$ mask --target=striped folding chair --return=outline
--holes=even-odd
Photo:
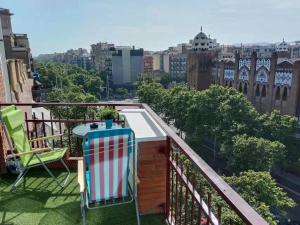
[[[122,204],[135,202],[137,218],[137,224],[140,225],[137,201],[136,182],[137,182],[136,165],[136,153],[134,132],[129,128],[120,128],[116,129],[112,129],[93,131],[88,133],[85,137],[83,143],[84,156],[82,160],[78,162],[78,181],[80,186],[81,202],[81,210],[83,218],[83,224],[86,225],[86,209],[92,209]]]

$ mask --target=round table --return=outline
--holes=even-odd
[[[98,123],[98,128],[93,129],[89,126],[94,123],[90,123],[82,124],[77,126],[72,129],[72,132],[74,136],[81,137],[83,138],[88,132],[93,131],[102,130],[106,129],[105,122],[96,122],[97,125]],[[110,129],[120,128],[120,127],[117,123],[113,123],[112,128]]]

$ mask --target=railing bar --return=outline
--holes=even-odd
[[[26,111],[25,114],[25,122],[26,126],[27,136],[29,140],[31,139],[29,133],[29,129],[28,120],[28,116]]]
[[[176,170],[175,173],[176,171],[175,176],[176,181],[175,186],[175,225],[177,224],[178,206],[178,201],[177,203],[178,199],[178,175]],[[175,161],[177,167],[178,164],[178,154],[176,154]]]
[[[185,225],[189,224],[188,223],[188,210],[187,212],[188,206],[188,188],[185,184]],[[189,178],[190,173],[190,169],[188,165],[187,167],[187,178]]]
[[[192,191],[194,192],[191,194],[192,199],[191,208],[192,206],[191,215],[191,224],[195,223],[194,222],[193,219],[194,221],[194,210],[195,206],[194,208],[195,200],[194,196],[195,186],[195,174],[193,173],[192,185],[193,189]]]
[[[213,213],[209,214],[209,210],[207,205],[203,200],[203,199],[200,195],[194,188],[190,182],[184,174],[181,175],[181,170],[177,165],[176,167],[176,162],[172,161],[171,163],[175,170],[176,174],[186,185],[189,189],[190,193],[192,193],[194,196],[197,203],[201,205],[202,211],[204,212],[205,216],[210,216],[210,220],[214,225],[218,225],[219,224],[217,219],[214,215]]]
[[[59,123],[58,121],[59,125],[59,133],[62,134],[62,125],[61,120],[61,116],[59,113]],[[61,147],[63,147],[63,138],[61,135],[60,140]]]
[[[67,127],[68,133],[68,143],[70,154],[72,152],[71,137],[71,133],[70,128],[71,124],[70,123],[67,125],[68,129]]]
[[[173,168],[170,163],[170,161],[168,164],[171,169],[171,191],[170,195],[171,197],[171,201],[170,205],[171,205],[170,213],[170,217],[172,220],[173,210],[173,205],[174,191],[173,189],[174,185],[174,172]],[[170,156],[172,162],[173,159],[173,148],[171,148],[171,144],[170,145],[170,149],[171,151]]]
[[[35,134],[35,138],[38,138],[37,125],[35,120],[36,116],[35,115],[35,111],[33,114],[34,126]],[[39,148],[39,141],[34,142],[37,143],[37,148]]]
[[[43,123],[42,121],[43,133],[44,137],[46,137],[46,132],[44,118],[44,114],[42,111],[42,117]],[[43,142],[43,147],[44,145],[44,140]]]
[[[167,218],[169,217],[170,213],[170,150],[171,152],[170,147],[171,147],[170,143],[170,139],[168,138],[167,137],[166,151],[165,149],[166,165],[166,207],[165,211]]]
[[[207,202],[208,206],[209,214],[210,215],[212,211],[211,208],[211,201],[212,201],[211,197],[212,199],[211,192],[208,192],[208,204]],[[208,216],[207,220],[207,224],[209,225],[210,220]]]
[[[182,198],[183,192],[183,182],[181,181],[179,181],[180,185],[179,204],[179,224],[181,225],[182,223],[182,202],[183,196]]]
[[[202,213],[201,204],[198,204],[198,208],[199,206],[198,211],[198,220],[197,218],[198,225],[203,225],[201,224],[202,220]]]
[[[222,224],[222,209],[221,205],[218,204],[218,210],[217,217],[219,221],[219,224]]]
[[[50,121],[51,127],[51,134],[54,135],[54,131],[52,119],[53,119],[52,114],[50,111],[50,115],[51,123]],[[54,149],[54,138],[52,141],[52,146]]]

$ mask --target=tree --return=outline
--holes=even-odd
[[[273,166],[277,163],[282,161],[284,158],[285,150],[285,146],[281,143],[277,141],[270,141],[262,138],[250,137],[246,135],[237,136],[233,137],[233,145],[231,154],[226,156],[228,161],[227,166],[230,171],[237,174],[241,172],[246,170],[263,171],[270,171]]]
[[[82,103],[97,102],[97,98],[89,93],[85,93],[83,89],[80,87],[76,86],[72,86],[67,88],[61,89],[54,89],[50,92],[48,97],[50,101],[53,100],[51,101]],[[99,111],[95,108],[88,107],[72,106],[63,106],[61,107],[55,106],[50,108],[56,118],[82,119],[96,117],[97,115],[97,111]]]
[[[261,135],[265,138],[271,140],[275,140],[279,141],[285,145],[287,149],[286,160],[287,158],[287,163],[291,163],[299,161],[300,157],[300,150],[299,152],[300,145],[299,141],[296,140],[294,136],[296,132],[297,124],[297,118],[287,115],[282,115],[279,111],[275,110],[269,114],[264,114],[260,116],[260,120],[262,125],[261,131]]]
[[[117,88],[115,92],[115,93],[123,98],[127,98],[129,94],[127,89],[125,88]]]
[[[137,93],[139,97],[139,101],[145,103],[149,104],[156,112],[156,113],[160,114],[164,113],[164,107],[162,103],[166,93],[166,89],[163,88],[161,84],[154,82],[151,80],[146,80],[148,81],[144,81],[140,82]]]
[[[35,66],[37,70],[41,75],[40,81],[42,84],[44,89],[46,89],[50,92],[57,88],[62,88],[65,90],[74,88],[71,86],[77,86],[83,88],[84,92],[93,95],[99,99],[100,99],[101,89],[100,91],[101,85],[102,87],[104,83],[101,77],[103,75],[95,71],[88,71],[81,68],[75,65],[64,64],[60,63],[48,62],[49,63],[41,62],[35,62]],[[69,100],[72,101],[72,99]]]
[[[255,172],[250,170],[250,171],[243,172],[238,176],[225,177],[225,181],[235,188],[235,189],[251,206],[255,208],[257,212],[261,214],[270,224],[277,224],[274,213],[275,211],[282,215],[286,214],[287,209],[292,208],[296,206],[295,202],[287,196],[286,192],[284,192],[282,188],[278,187],[275,180],[271,176],[269,172]]]

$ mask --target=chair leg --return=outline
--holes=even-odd
[[[60,159],[61,162],[66,169],[68,173],[63,182],[60,183],[58,179],[53,174],[42,160],[36,155],[36,156],[40,162],[41,164],[48,173],[61,188],[63,188],[65,185],[70,175],[70,171],[69,169],[62,159]]]
[[[136,211],[137,221],[137,225],[140,225],[140,218],[139,214],[138,201],[137,196],[135,196],[135,205]]]
[[[84,193],[80,193],[81,199],[81,203],[80,208],[81,206],[81,212],[83,221],[83,225],[86,225],[86,211],[85,204]]]
[[[67,174],[62,184],[62,186],[63,188],[66,184],[70,175],[70,171],[68,167],[64,161],[63,159],[60,159],[61,162],[65,168],[67,172]]]
[[[27,173],[29,170],[29,168],[25,168],[24,170],[20,170],[20,172],[17,178],[13,184],[11,188],[11,191],[14,191],[15,190],[17,186]]]

